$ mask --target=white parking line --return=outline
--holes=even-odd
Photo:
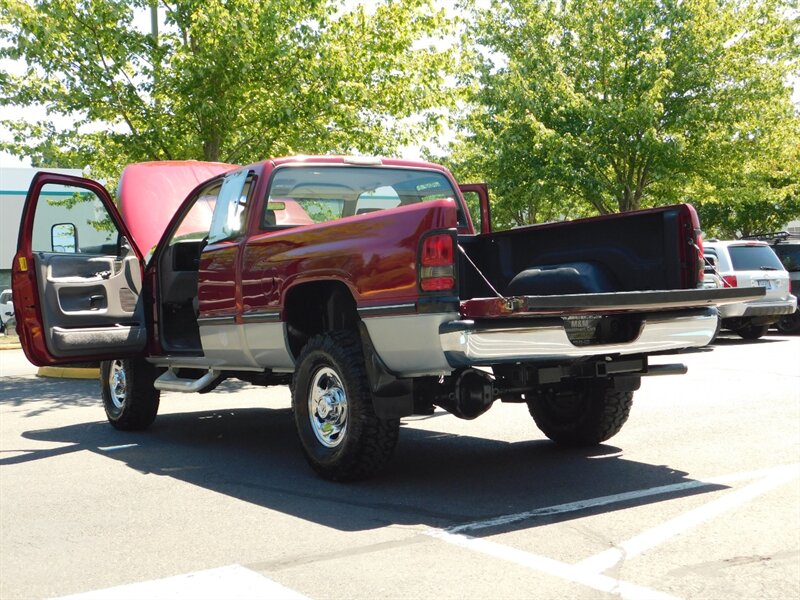
[[[442,541],[511,562],[545,574],[581,584],[599,591],[618,594],[623,598],[637,599],[648,598],[657,599],[674,598],[667,594],[601,574],[623,558],[633,557],[685,531],[793,480],[800,477],[800,463],[771,468],[732,474],[700,481],[693,481],[606,496],[533,510],[465,524],[447,529],[428,529],[424,534]],[[730,492],[706,504],[648,530],[615,547],[575,564],[570,564],[512,548],[489,540],[470,537],[458,532],[475,530],[507,524],[536,517],[566,513],[640,498],[690,489],[745,481],[759,479],[742,489]]]
[[[135,447],[139,445],[138,443],[130,443],[132,444],[116,445],[117,446],[98,447],[98,450],[105,451],[103,452],[108,452],[125,449]]]
[[[462,534],[455,534],[442,530],[429,530],[425,534],[442,541],[514,563],[545,574],[581,584],[599,591],[617,594],[623,599],[640,600],[644,598],[655,600],[675,600],[674,596],[597,573],[590,573],[583,569],[579,569],[572,565],[546,557],[519,550],[487,540],[470,537]]]
[[[733,509],[757,497],[800,477],[800,465],[790,465],[791,466],[776,469],[774,473],[743,488],[732,492],[648,530],[616,546],[577,563],[575,566],[591,573],[601,573],[617,564],[620,560],[632,558],[691,528],[695,527],[723,513]]]
[[[239,565],[231,565],[223,567],[161,579],[127,585],[62,597],[56,600],[140,600],[144,598],[151,600],[217,600],[221,598],[228,600],[308,600],[308,598],[256,572]]]
[[[717,485],[722,485],[771,476],[794,469],[796,471],[800,468],[800,464],[794,464],[726,475],[709,479],[688,481],[605,496],[541,508],[528,511],[501,516],[447,528],[449,533],[458,533],[505,525],[524,520],[540,517],[578,511],[652,496]]]

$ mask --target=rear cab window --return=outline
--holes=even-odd
[[[467,223],[455,190],[445,175],[437,171],[379,167],[374,168],[360,167],[303,166],[299,167],[280,167],[273,176],[261,221],[262,229],[271,229],[328,222],[348,217],[372,213],[392,208],[436,200],[453,199],[457,206],[459,227],[465,227]]]

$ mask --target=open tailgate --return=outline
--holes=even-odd
[[[461,315],[466,318],[488,318],[542,316],[624,312],[653,312],[669,310],[699,308],[755,300],[764,296],[766,292],[765,288],[751,287],[746,288],[635,291],[623,292],[536,296],[516,296],[472,299],[461,302]]]

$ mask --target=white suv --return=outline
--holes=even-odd
[[[14,313],[14,309],[12,301],[12,289],[4,289],[0,294],[0,332],[4,332],[7,324],[13,317]]]
[[[758,339],[766,333],[770,325],[778,321],[784,315],[792,314],[797,306],[797,300],[790,292],[790,279],[787,271],[771,247],[766,242],[745,240],[731,241],[708,240],[703,243],[705,257],[715,258],[719,277],[724,287],[762,287],[766,289],[766,296],[756,301],[724,305],[718,308],[722,322],[722,328],[732,330],[745,339]]]

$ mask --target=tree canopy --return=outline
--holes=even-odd
[[[800,215],[800,120],[791,100],[792,77],[797,78],[800,49],[800,14],[796,0],[493,0],[489,9],[474,11],[474,21],[466,36],[477,66],[470,87],[470,101],[463,113],[460,136],[452,148],[451,164],[458,173],[487,178],[498,195],[494,213],[506,224],[519,224],[687,201],[697,205],[705,226],[713,233],[726,235],[779,226]]]
[[[0,106],[45,106],[47,118],[0,121],[14,139],[0,146],[41,166],[90,166],[94,175],[114,179],[123,165],[135,161],[190,158],[240,163],[292,153],[395,153],[405,145],[430,141],[457,106],[459,137],[440,160],[450,165],[461,179],[488,179],[499,225],[515,225],[687,201],[697,206],[708,233],[727,236],[777,228],[800,215],[800,119],[790,89],[800,77],[800,4],[799,0],[493,0],[488,8],[475,8],[475,0],[459,0],[469,21],[454,44],[457,17],[442,10],[440,0],[377,0],[372,4],[335,0],[0,0],[0,58],[16,59],[26,67],[23,74],[0,73]],[[157,4],[159,35],[152,34],[146,14]]]
[[[153,36],[146,16],[152,0],[0,0],[0,57],[21,60],[27,67],[22,75],[0,74],[0,106],[45,106],[49,117],[40,122],[2,121],[15,137],[4,149],[51,166],[92,166],[93,172],[114,175],[127,162],[187,158],[240,163],[293,153],[357,152],[391,154],[403,145],[415,142],[437,127],[439,115],[446,111],[452,98],[446,78],[456,69],[455,49],[438,49],[436,43],[452,32],[452,22],[428,0],[388,0],[349,9],[339,0],[179,0],[158,2],[161,32]]]

